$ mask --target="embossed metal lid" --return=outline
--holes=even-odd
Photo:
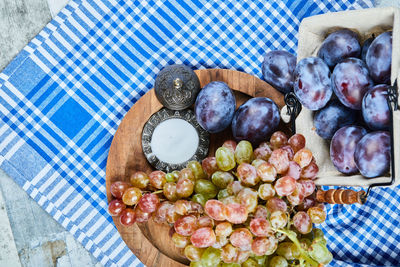
[[[197,95],[200,90],[200,83],[198,77],[190,67],[183,65],[176,64],[167,66],[160,71],[155,79],[155,83],[154,87],[156,95],[159,101],[166,107],[172,110],[182,110],[191,106],[195,102]]]
[[[200,161],[208,155],[209,143],[209,134],[198,123],[192,110],[188,109],[177,111],[170,110],[166,108],[163,108],[151,116],[144,126],[142,133],[142,146],[144,155],[150,164],[156,169],[168,172],[185,168],[188,161],[195,160]],[[167,122],[175,123],[180,120],[180,125],[170,125],[170,127],[158,127]],[[182,128],[182,123],[188,125]],[[194,132],[194,135],[190,134],[190,130]]]

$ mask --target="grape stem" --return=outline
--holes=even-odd
[[[296,245],[299,250],[301,254],[301,258],[303,259],[312,266],[318,267],[319,265],[319,263],[313,260],[308,254],[302,247],[300,244],[299,240],[297,238],[296,233],[290,230],[284,229],[273,229],[274,231],[279,232],[284,234]]]
[[[160,190],[152,192],[152,194],[156,194],[164,192],[162,191],[164,190]]]

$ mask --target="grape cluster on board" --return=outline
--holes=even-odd
[[[329,263],[332,259],[332,255],[327,248],[323,233],[320,229],[313,228],[313,224],[319,224],[325,221],[326,215],[323,204],[316,202],[314,180],[319,170],[311,151],[305,147],[305,137],[298,133],[288,138],[281,130],[272,134],[269,142],[263,141],[254,151],[250,142],[243,140],[238,143],[230,139],[216,150],[215,157],[205,158],[202,162],[192,161],[187,164],[187,168],[169,173],[154,171],[148,175],[143,172],[135,172],[130,178],[130,183],[119,181],[111,184],[111,193],[114,198],[109,205],[109,213],[113,216],[119,216],[121,225],[128,226],[145,222],[151,218],[158,223],[168,223],[171,227],[171,237],[175,245],[190,262],[190,266],[312,266]]]
[[[354,174],[359,172],[367,178],[371,178],[383,175],[389,171],[390,163],[390,137],[388,132],[390,121],[390,115],[388,103],[388,90],[390,82],[392,51],[392,31],[383,32],[376,37],[367,38],[361,46],[359,35],[350,29],[340,29],[329,34],[322,43],[316,57],[303,58],[297,63],[293,60],[294,56],[287,52],[272,51],[266,54],[262,67],[264,79],[283,93],[289,92],[291,83],[294,92],[303,106],[316,112],[314,118],[314,126],[317,134],[323,138],[331,141],[330,148],[330,156],[333,164],[337,170],[345,174]]]

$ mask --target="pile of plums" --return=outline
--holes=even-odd
[[[383,175],[389,171],[390,163],[390,136],[388,132],[390,121],[390,114],[388,102],[388,90],[390,82],[392,51],[392,31],[383,32],[376,37],[372,37],[366,40],[361,44],[359,34],[349,29],[341,29],[329,34],[321,45],[316,57],[309,57],[301,59],[297,64],[295,56],[285,51],[272,51],[266,54],[262,67],[263,75],[265,80],[283,93],[287,93],[293,90],[301,104],[310,110],[315,111],[314,118],[314,124],[317,134],[324,139],[331,140],[330,149],[330,154],[333,165],[341,172],[345,174],[354,174],[360,172],[363,176],[371,178]]]

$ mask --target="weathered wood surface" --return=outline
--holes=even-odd
[[[93,256],[60,225],[34,201],[6,174],[0,170],[0,266],[15,267],[21,266],[28,267],[46,267],[57,266],[62,267],[89,266],[101,266]],[[47,24],[51,17],[56,15],[60,9],[64,7],[68,0],[20,0],[0,0],[0,72],[27,43]]]
[[[141,135],[142,129],[145,123],[153,113],[159,110],[162,106],[155,96],[154,89],[152,89],[139,100],[130,110],[125,116],[118,129],[113,139],[108,158],[106,173],[106,181],[108,200],[112,199],[109,189],[112,182],[120,180],[129,181],[129,176],[134,172],[140,170],[148,173],[152,171],[152,167],[148,163],[143,155],[141,143]],[[167,225],[163,225],[157,224],[151,220],[147,223],[141,224],[136,224],[131,227],[125,227],[120,224],[118,218],[114,218],[114,222],[120,232],[122,237],[128,246],[145,265],[150,266],[180,266],[188,262],[181,255],[179,250],[175,248],[168,234],[169,228]],[[197,70],[195,71],[199,78],[201,87],[212,81],[223,81],[227,83],[229,87],[235,91],[237,107],[251,97],[268,97],[274,100],[280,108],[284,105],[283,95],[275,89],[265,82],[251,75],[245,73],[232,70],[222,69],[212,69],[208,70]],[[231,134],[230,129],[221,133],[211,135],[210,142],[210,155],[214,154],[216,148],[220,146]]]

